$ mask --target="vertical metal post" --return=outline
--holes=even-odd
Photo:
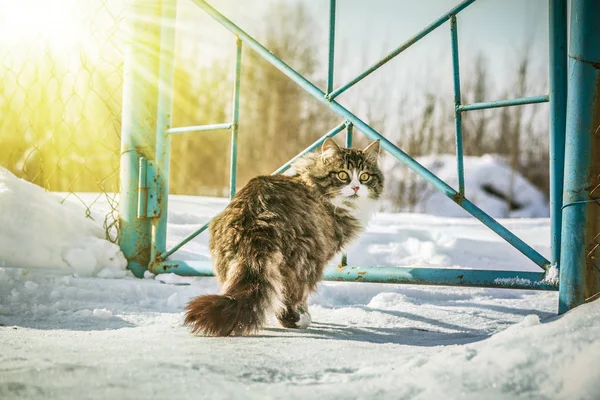
[[[561,254],[560,267],[559,313],[563,313],[583,303],[585,299],[586,277],[593,269],[593,260],[587,255],[592,246],[595,232],[591,229],[598,223],[592,217],[591,207],[597,207],[589,193],[594,188],[600,169],[600,135],[598,130],[600,125],[600,2],[596,0],[572,0],[571,7],[567,110],[566,129],[566,147]]]
[[[334,62],[335,40],[335,31],[336,9],[336,0],[330,0],[330,9],[329,32],[329,42],[328,65],[328,74],[326,94],[329,94],[333,90],[334,68]]]
[[[165,132],[171,128],[172,118],[174,67],[174,60],[176,12],[177,0],[162,0],[159,73],[158,94],[158,101],[156,121],[156,134],[157,198],[160,214],[152,220],[153,226],[152,237],[151,262],[156,262],[160,256],[166,249],[170,169],[171,135]]]
[[[460,75],[459,62],[457,26],[456,15],[451,15],[450,19],[452,54],[453,67],[454,89],[455,121],[455,137],[457,162],[458,184],[458,192],[463,195],[465,194],[464,181],[463,141],[462,138],[462,116],[460,108],[461,104]]]
[[[128,268],[138,277],[142,276],[150,260],[151,238],[151,225],[148,219],[138,218],[139,158],[143,157],[154,160],[155,143],[157,94],[158,56],[159,31],[157,21],[160,15],[160,1],[131,0],[127,9],[127,37],[124,58],[124,71],[121,139],[119,223],[119,245],[128,261]]]
[[[352,148],[353,142],[353,124],[349,123],[347,126],[346,139],[346,148]]]
[[[236,36],[236,57],[234,85],[232,115],[233,113],[232,122],[231,152],[230,169],[230,193],[229,198],[232,199],[235,195],[236,191],[237,171],[237,154],[238,140],[239,118],[239,105],[240,89],[241,67],[242,45],[242,41]]]
[[[549,60],[550,66],[549,71],[550,135],[549,146],[550,164],[549,168],[550,174],[550,195],[551,239],[551,263],[556,266],[560,260],[563,182],[564,175],[565,139],[567,80],[567,0],[549,0]]]

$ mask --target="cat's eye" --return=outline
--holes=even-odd
[[[362,183],[369,181],[371,177],[368,173],[364,172],[360,174],[359,178],[360,182],[364,182]]]
[[[337,175],[338,178],[343,181],[347,181],[349,178],[349,177],[348,173],[344,171],[339,171]]]

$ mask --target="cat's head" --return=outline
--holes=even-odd
[[[376,200],[382,195],[384,178],[381,170],[378,165],[379,159],[380,141],[375,141],[362,150],[354,149],[340,148],[333,140],[328,138],[323,144],[320,153],[310,155],[295,165],[296,172],[308,183],[315,187],[335,205],[346,208],[358,208],[365,201]]]

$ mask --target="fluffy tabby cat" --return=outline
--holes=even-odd
[[[363,230],[383,187],[384,178],[378,166],[379,141],[375,141],[362,150],[341,148],[330,138],[323,143],[320,153],[312,153],[298,160],[293,166],[295,174],[291,176],[261,176],[253,179],[239,191],[224,211],[213,220],[210,226],[210,250],[215,264],[216,274],[222,286],[222,294],[196,297],[188,304],[185,322],[194,333],[214,336],[247,335],[258,331],[264,324],[267,313],[274,312],[283,327],[294,328],[305,328],[312,322],[307,306],[307,298],[321,279],[324,267]]]

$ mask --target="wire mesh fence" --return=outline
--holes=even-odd
[[[3,2],[0,6],[0,118],[0,165],[19,177],[54,192],[59,192],[63,199],[70,199],[82,203],[87,217],[96,219],[103,217],[91,212],[91,207],[97,203],[105,203],[103,220],[108,240],[117,241],[117,214],[119,183],[120,120],[123,54],[123,26],[125,15],[125,3],[120,0],[77,0],[62,2],[60,9],[47,2],[25,0],[21,2]],[[23,18],[15,18],[22,12],[27,12],[29,23],[22,25]],[[13,19],[21,20],[21,24],[10,24]]]
[[[597,278],[595,279],[600,279],[600,175],[598,175],[595,180],[596,184],[594,188],[590,192],[590,197],[594,202],[590,209],[590,221],[592,221],[590,224],[592,230],[591,237],[592,235],[589,251],[587,255],[591,264],[596,269],[592,272]],[[595,278],[589,277],[590,281]],[[595,226],[593,225],[595,220]]]

